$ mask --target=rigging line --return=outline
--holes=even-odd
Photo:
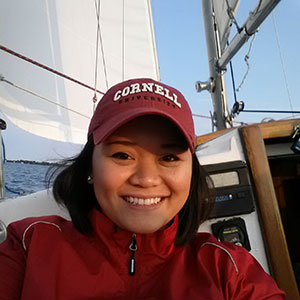
[[[295,117],[287,116],[289,117],[284,117],[278,120],[287,120],[296,118],[300,117],[300,113],[298,114],[296,114]]]
[[[93,111],[95,111],[95,105],[97,101],[96,86],[97,88],[97,79],[98,71],[97,73],[98,63],[98,54],[99,36],[99,28],[100,30],[99,22],[100,4],[100,0],[98,0],[98,7],[97,9],[97,4],[96,0],[95,0],[95,4],[97,20],[97,24],[96,41],[96,45],[95,56],[96,54],[95,61],[95,70],[94,79],[95,77],[94,88],[93,105]]]
[[[192,114],[192,116],[204,118],[209,119],[211,119],[211,117],[203,115],[197,114]]]
[[[286,88],[288,96],[290,107],[293,112],[292,99],[291,101],[291,96],[289,88],[288,83],[283,57],[279,40],[279,37],[276,23],[275,16],[274,12],[272,12],[273,26],[274,24],[275,33],[277,44],[279,51],[281,64],[285,81]],[[292,112],[292,114],[294,118],[294,114]]]
[[[237,101],[236,90],[234,77],[233,70],[232,62],[230,59],[229,65],[230,63],[231,78],[232,80],[233,90],[235,103],[239,102]]]
[[[94,112],[96,108],[97,96],[96,91],[97,85],[97,81],[98,71],[97,73],[98,65],[98,53],[99,37],[99,33],[100,27],[99,23],[100,5],[100,0],[98,0],[98,10],[97,8],[97,4],[96,0],[95,1],[95,5],[97,20],[96,40],[95,61],[95,69],[94,80],[95,78],[94,87],[93,106],[93,112]]]
[[[227,13],[230,19],[235,25],[238,32],[240,33],[241,29],[238,24],[234,15],[233,9],[230,6],[228,2],[228,0],[226,0],[227,8]]]
[[[23,55],[16,52],[8,48],[1,45],[0,46],[0,50],[2,50],[8,53],[26,61],[37,66],[42,68],[55,74],[69,80],[74,82],[89,89],[94,90],[94,88],[73,78],[58,71],[40,63]],[[95,90],[99,93],[103,95],[105,93],[99,90]]]
[[[122,81],[124,81],[125,75],[125,19],[125,9],[124,0],[122,2]]]
[[[211,119],[211,117],[203,115],[197,114],[192,114],[192,116],[197,117],[209,119]],[[242,124],[246,124],[245,123],[237,121],[235,121],[233,120],[234,123]]]
[[[298,113],[296,114],[300,113],[300,111],[296,111],[284,110],[244,110],[241,112],[247,112],[262,113],[294,113],[292,114],[296,113]]]
[[[40,95],[39,94],[22,87],[15,84],[5,79],[4,76],[0,75],[0,81],[2,81],[12,86],[30,94],[40,98],[55,105],[72,112],[86,118],[90,119],[90,117],[83,114],[79,112],[69,108],[50,99]]]
[[[239,86],[236,90],[238,93],[239,91],[243,85],[247,77],[250,70],[250,64],[249,62],[250,54],[252,50],[254,41],[256,37],[256,31],[253,35],[252,40],[251,40],[248,52],[245,56],[244,59],[247,65],[247,70],[243,77],[243,78]]]
[[[262,0],[260,0],[255,12],[253,10],[252,15],[254,16],[259,12],[262,2]]]
[[[214,3],[212,0],[211,4],[212,6],[212,10],[213,14],[212,15],[215,37],[214,39],[216,44],[216,50],[219,58],[220,57],[221,57],[220,39],[219,34],[217,28],[216,16],[215,11]]]
[[[100,39],[100,43],[101,49],[102,59],[104,70],[105,80],[107,90],[108,88],[108,80],[106,64],[105,60],[103,44],[101,28],[100,23],[100,0],[98,0],[98,8],[97,5],[96,0],[95,1],[96,10],[97,18],[97,60],[98,58],[98,47],[99,41]]]
[[[122,2],[122,81],[124,81],[125,75],[125,43],[125,36],[124,38],[125,32],[125,9],[124,0]]]

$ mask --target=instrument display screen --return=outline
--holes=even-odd
[[[250,213],[254,210],[254,196],[251,184],[250,175],[246,162],[242,161],[232,161],[228,162],[206,165],[202,166],[208,174],[215,187],[215,203],[214,208],[209,218],[218,218],[226,216],[234,216],[234,215]],[[226,234],[233,238],[233,232]]]
[[[240,184],[238,173],[237,171],[228,171],[230,172],[226,172],[214,174],[210,174],[210,176],[214,184],[215,188],[236,185]]]

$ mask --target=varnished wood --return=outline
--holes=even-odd
[[[295,126],[300,126],[300,119],[295,119],[293,120],[288,120],[269,122],[260,123],[239,127],[242,128],[255,125],[259,127],[260,128],[263,139],[268,139],[293,136]],[[236,128],[238,127],[233,127],[235,128],[230,128],[221,130],[211,133],[199,136],[196,139],[196,144],[199,145],[218,137],[231,130]]]
[[[279,287],[287,293],[287,299],[299,299],[299,294],[295,278],[293,271],[281,218],[268,161],[261,129],[258,125],[243,127],[242,132],[247,151],[249,162],[253,177],[257,198],[257,202],[259,207],[268,254],[273,275]]]
[[[233,128],[228,128],[230,129],[225,129],[221,130],[211,133],[203,135],[196,137],[196,144],[199,145],[211,140],[218,137],[222,135],[230,130],[235,129]]]
[[[293,120],[288,120],[272,122],[268,122],[257,124],[259,127],[261,131],[263,139],[268,139],[285,137],[289,137],[293,135],[295,126],[300,126],[300,119],[295,119]]]

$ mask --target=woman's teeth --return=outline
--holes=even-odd
[[[125,197],[124,197],[126,201],[130,203],[130,204],[139,205],[145,206],[150,205],[156,204],[160,202],[161,201],[161,197],[147,198],[146,199],[140,198],[129,196]]]

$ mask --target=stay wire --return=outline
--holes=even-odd
[[[249,73],[250,69],[250,65],[249,61],[250,57],[250,54],[252,50],[254,41],[256,37],[256,31],[253,35],[248,51],[244,58],[245,61],[247,66],[247,70],[243,77],[243,78],[240,84],[236,90],[238,92],[239,92],[245,81]]]
[[[254,17],[260,10],[262,4],[262,0],[260,0],[256,10],[257,11],[253,12],[252,13]]]
[[[67,107],[52,100],[30,90],[22,87],[11,82],[5,79],[4,76],[0,75],[0,81],[2,81],[12,86],[30,94],[40,98],[46,101],[62,108],[79,115],[88,119],[90,119],[90,117],[83,114],[77,111]]]
[[[94,111],[95,109],[95,104],[97,100],[97,96],[96,94],[97,88],[98,70],[98,66],[99,46],[99,39],[100,41],[100,45],[101,49],[102,59],[104,69],[104,73],[105,79],[106,89],[108,89],[108,79],[106,65],[104,53],[103,43],[101,30],[100,23],[100,4],[101,6],[100,0],[98,0],[98,5],[96,1],[96,0],[95,1],[95,5],[97,20],[97,29],[96,46],[96,50],[95,69],[95,79],[94,96],[93,100],[94,104]]]
[[[124,81],[125,77],[125,7],[124,0],[122,0],[122,81]]]
[[[236,18],[235,18],[233,10],[230,6],[228,2],[228,0],[226,0],[227,8],[227,13],[230,19],[236,27],[237,30],[240,34],[241,29],[237,22]]]
[[[232,83],[234,99],[234,104],[230,115],[232,120],[234,120],[235,115],[241,113],[239,112],[243,110],[243,106],[242,108],[240,108],[240,104],[237,100],[237,98],[235,82],[234,74],[232,61],[230,59],[229,63],[230,67],[230,71]],[[229,44],[228,40],[227,42],[227,46]],[[244,104],[242,105],[244,106]]]
[[[244,110],[241,112],[256,113],[289,113],[296,114],[294,113],[299,114],[300,112],[300,111],[288,110]]]
[[[99,39],[99,22],[100,4],[100,0],[98,0],[98,7],[97,9],[97,4],[96,0],[95,0],[95,4],[97,20],[97,28],[96,41],[95,66],[95,72],[94,79],[95,77],[94,88],[93,105],[93,111],[95,111],[95,107],[97,100],[96,88],[97,84],[97,80],[98,72],[97,73],[98,65],[98,57]]]
[[[231,110],[230,117],[232,120],[233,121],[236,115],[237,115],[242,111],[244,110],[244,102],[242,101],[238,102],[237,97],[236,89],[235,84],[234,74],[233,70],[233,66],[232,61],[229,62],[230,66],[230,67],[233,91],[234,99],[234,103]],[[243,122],[241,122],[241,124],[246,124]]]
[[[236,104],[238,102],[237,99],[236,91],[235,82],[233,71],[232,61],[230,60],[229,64],[230,64],[231,77],[232,81],[233,88],[234,100]]]
[[[284,77],[286,89],[287,90],[288,98],[289,102],[293,117],[294,117],[292,101],[290,92],[287,78],[284,61],[279,40],[279,37],[276,23],[275,16],[274,12],[272,12],[273,25],[274,25],[275,32],[277,44],[279,51],[281,64]]]
[[[21,59],[26,61],[30,63],[46,70],[64,78],[74,82],[75,83],[85,87],[86,88],[93,90],[94,90],[94,88],[84,83],[58,71],[40,63],[23,55],[16,52],[2,45],[0,45],[0,50],[2,50]],[[97,92],[103,95],[104,95],[104,92],[97,90]]]

